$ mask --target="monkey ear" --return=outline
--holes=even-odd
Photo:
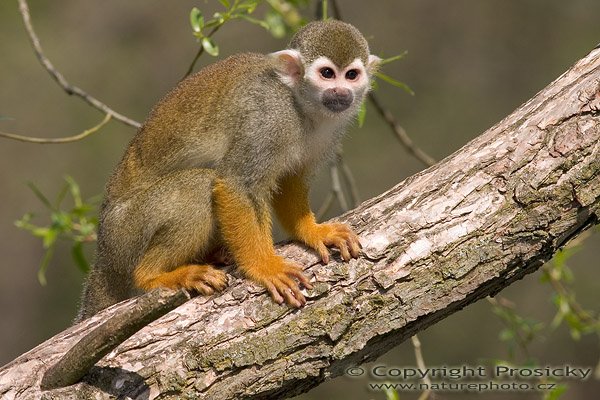
[[[303,61],[299,51],[290,49],[280,51],[269,54],[269,56],[275,58],[277,62],[276,71],[284,83],[293,88],[302,78],[304,74],[304,70]]]
[[[375,55],[369,55],[368,59],[367,70],[370,75],[371,75],[377,72],[379,68],[380,64],[382,60],[381,58]]]

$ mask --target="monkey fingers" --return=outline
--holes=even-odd
[[[227,277],[224,272],[209,266],[197,265],[198,268],[195,268],[191,270],[182,285],[183,286],[195,290],[201,294],[206,295],[212,295],[215,290],[220,291],[226,287],[227,281]]]
[[[265,282],[266,287],[274,301],[280,304],[284,302],[284,297],[286,303],[294,307],[299,308],[306,304],[306,299],[300,291],[296,282],[285,276],[280,276],[278,277],[273,277],[269,280]]]
[[[227,286],[227,277],[224,272],[209,265],[204,265],[190,264],[181,266],[171,271],[161,273],[149,279],[138,279],[138,286],[145,290],[149,290],[158,287],[165,287],[175,289],[183,288],[196,291],[203,295],[211,295],[216,291],[222,291]]]
[[[338,249],[343,260],[348,261],[352,258],[358,258],[361,246],[357,236],[347,225],[339,223],[332,223],[330,224],[321,224],[317,225],[318,229],[318,236],[317,243],[315,243],[315,248],[319,254],[322,260],[326,265],[329,261],[330,254],[326,247],[334,247]]]
[[[256,273],[252,274],[255,281],[262,285],[267,289],[274,301],[280,304],[285,301],[288,305],[299,308],[306,304],[306,299],[300,290],[297,282],[291,278],[296,278],[305,288],[312,289],[312,286],[300,267],[280,261],[278,257],[277,262],[269,266],[270,272],[258,277]]]

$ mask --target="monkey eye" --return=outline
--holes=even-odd
[[[357,79],[359,75],[359,71],[355,69],[353,69],[348,71],[347,71],[345,75],[346,79],[353,81]]]
[[[325,67],[321,69],[319,71],[322,77],[326,79],[331,79],[335,77],[335,73],[332,68]]]

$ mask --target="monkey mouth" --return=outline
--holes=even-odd
[[[322,100],[322,104],[330,111],[338,113],[344,111],[350,107],[353,101],[353,98],[348,96],[336,96],[334,97],[327,97]]]

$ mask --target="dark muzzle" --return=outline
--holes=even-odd
[[[323,92],[322,101],[323,105],[331,111],[336,112],[341,112],[347,109],[352,104],[353,100],[353,93],[349,89],[341,88],[331,88],[333,89],[328,89]]]

